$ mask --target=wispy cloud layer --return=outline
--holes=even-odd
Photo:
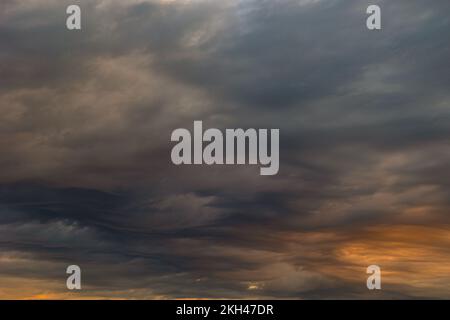
[[[83,30],[71,33],[65,29],[65,7],[74,1],[31,0],[2,0],[0,8],[0,298],[182,298],[191,297],[324,298],[373,298],[365,284],[365,267],[378,263],[383,271],[383,290],[375,298],[450,297],[449,284],[450,198],[450,78],[448,74],[450,42],[448,38],[450,2],[446,1],[376,1],[383,9],[383,30],[369,33],[365,25],[367,1],[295,1],[291,0],[227,1],[81,1]],[[170,163],[170,132],[179,127],[191,128],[194,120],[202,120],[205,126],[221,128],[280,128],[280,173],[274,177],[259,176],[257,168],[244,166],[176,167]],[[83,269],[83,291],[69,294],[65,287],[65,266],[78,263]]]

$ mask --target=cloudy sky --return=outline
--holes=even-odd
[[[137,298],[141,299],[178,298],[450,298],[450,24],[448,0],[191,0],[0,0],[0,298]],[[177,128],[192,128],[193,120],[202,120],[205,128],[280,128],[280,173],[275,176],[259,176],[259,166],[174,166],[170,160],[170,133]],[[83,290],[70,293],[66,287],[66,266],[74,264],[81,266]],[[82,31],[66,30],[66,7],[78,3],[82,10]],[[382,11],[382,31],[366,30],[367,5],[380,4]],[[366,290],[366,268],[373,263],[382,269],[382,291]]]

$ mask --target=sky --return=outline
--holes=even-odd
[[[385,299],[450,298],[450,37],[449,0],[191,0],[167,1],[147,0],[1,0],[0,11],[0,299],[174,299],[197,298],[314,299]],[[175,166],[170,160],[172,130],[192,127],[195,120],[202,120],[204,128],[280,128],[280,171],[275,176],[260,176],[258,166]],[[82,31],[66,30],[66,7],[71,4],[81,5]],[[370,32],[366,27],[366,9],[371,3],[381,6],[382,30]],[[82,291],[68,291],[66,267],[78,264],[82,271]],[[382,290],[368,291],[366,268],[374,263],[382,269]]]

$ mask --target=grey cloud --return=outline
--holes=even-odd
[[[0,268],[0,277],[17,276],[59,280],[61,265],[78,261],[86,267],[88,294],[105,296],[156,297],[276,297],[314,298],[366,296],[354,281],[329,271],[325,266],[355,267],[350,262],[339,260],[339,248],[366,236],[357,230],[409,224],[420,226],[448,225],[449,193],[449,80],[448,1],[375,1],[383,7],[383,31],[367,32],[364,19],[367,1],[203,1],[164,3],[156,1],[82,1],[83,31],[69,33],[65,28],[65,1],[28,1],[10,0],[0,3],[0,149],[0,223],[2,252],[17,257],[17,265],[36,263],[36,267],[14,269],[10,264]],[[254,167],[176,167],[170,163],[170,131],[180,127],[191,128],[193,120],[203,120],[205,126],[223,128],[281,128],[281,173],[273,178],[261,177]],[[448,291],[423,290],[394,284],[384,297],[448,295]],[[447,257],[436,243],[431,246],[438,257]]]

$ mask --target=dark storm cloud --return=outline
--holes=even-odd
[[[69,264],[82,264],[87,297],[280,297],[313,298],[366,296],[364,264],[384,262],[398,272],[411,269],[424,280],[426,291],[403,283],[394,275],[383,297],[449,296],[449,292],[431,280],[420,263],[404,265],[401,254],[391,249],[393,243],[421,261],[430,260],[435,276],[445,282],[448,276],[439,264],[449,259],[445,246],[449,220],[449,162],[450,106],[448,64],[450,55],[448,1],[374,1],[382,6],[383,31],[369,32],[365,26],[367,1],[171,1],[82,1],[83,31],[69,33],[65,28],[65,7],[73,1],[10,0],[0,3],[0,165],[0,278],[6,291],[21,287],[22,279],[48,280],[48,290],[64,296],[64,268]],[[270,178],[259,176],[256,167],[174,167],[170,162],[170,132],[179,127],[192,128],[192,120],[203,120],[206,127],[231,128],[281,128],[280,175]],[[425,244],[415,241],[415,232],[431,239],[429,257],[421,249]],[[363,249],[377,253],[375,262],[359,251]],[[29,295],[34,296],[41,284],[35,284]]]

